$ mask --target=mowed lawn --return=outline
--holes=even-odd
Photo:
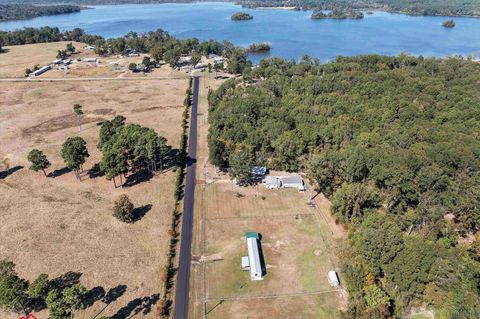
[[[136,123],[152,128],[159,134],[167,138],[170,145],[177,148],[181,131],[180,125],[187,80],[151,80],[147,81],[117,81],[33,83],[0,83],[0,116],[1,120],[0,131],[0,198],[0,259],[9,259],[16,263],[16,269],[19,275],[31,281],[41,273],[47,273],[53,279],[69,273],[89,289],[107,292],[113,288],[118,294],[110,305],[98,300],[89,308],[76,314],[76,318],[92,318],[99,313],[110,316],[114,315],[127,317],[136,314],[135,318],[151,318],[153,308],[161,289],[160,275],[166,257],[165,252],[169,239],[167,234],[173,205],[174,172],[167,172],[129,187],[117,188],[91,168],[102,159],[97,146],[100,122],[120,114],[127,118],[127,123]],[[80,136],[86,140],[90,154],[81,181],[76,180],[73,173],[64,170],[64,164],[60,156],[61,145],[67,137]],[[127,193],[137,208],[143,208],[141,219],[133,224],[125,224],[112,217],[113,202],[119,195]],[[45,177],[28,169],[27,153],[34,147],[43,150],[52,164],[47,173],[56,172],[57,177]],[[83,105],[84,115],[80,118],[81,131],[73,111],[74,102]],[[0,313],[0,318],[13,319],[19,317],[12,313]],[[46,318],[47,313],[39,313],[37,318]]]
[[[327,243],[323,240],[330,235],[317,210],[307,205],[308,196],[293,189],[269,190],[260,185],[256,188],[243,188],[236,186],[232,189],[232,184],[224,180],[207,186],[205,190],[206,240],[206,255],[219,255],[223,260],[207,263],[206,279],[208,306],[212,311],[208,317],[217,318],[267,318],[269,314],[275,313],[275,318],[335,318],[340,302],[339,292],[330,288],[327,278],[328,271],[336,268],[335,252],[331,250],[333,241],[329,236]],[[262,248],[267,269],[267,273],[263,281],[250,281],[249,272],[241,271],[240,257],[248,255],[244,234],[248,231],[259,232],[262,236]],[[217,306],[215,301],[227,299]],[[309,304],[307,308],[302,305]]]

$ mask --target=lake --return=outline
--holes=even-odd
[[[411,16],[377,11],[361,20],[310,20],[311,11],[298,11],[275,9],[244,9],[232,3],[202,2],[186,4],[157,4],[97,6],[89,10],[83,10],[79,13],[40,17],[28,20],[0,22],[0,30],[12,30],[25,27],[56,26],[63,30],[68,30],[78,27],[83,29],[88,33],[109,37],[121,36],[130,31],[144,32],[161,28],[179,38],[188,38],[195,37],[201,40],[215,39],[220,41],[226,39],[237,45],[245,47],[254,42],[270,42],[272,46],[271,53],[251,56],[254,63],[263,57],[270,55],[297,60],[306,54],[319,58],[323,61],[332,59],[339,55],[347,56],[372,53],[390,55],[396,55],[402,52],[427,56],[468,55],[480,55],[480,18],[455,17],[456,27],[452,29],[442,28],[441,23],[449,18],[441,17]],[[230,20],[230,15],[241,10],[254,15],[254,20],[235,22]]]

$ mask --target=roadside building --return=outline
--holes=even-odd
[[[332,270],[328,272],[328,280],[329,284],[332,288],[336,288],[340,286],[340,282],[337,273],[334,271]]]
[[[246,271],[250,271],[250,276],[251,280],[262,280],[266,273],[264,259],[260,241],[261,237],[259,233],[255,232],[246,232],[245,237],[247,242],[248,256],[241,257],[242,270]]]

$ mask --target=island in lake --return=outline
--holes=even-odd
[[[261,42],[263,43],[254,43],[250,44],[248,48],[245,50],[249,53],[258,52],[263,52],[270,51],[271,49],[271,44],[266,42]]]
[[[451,28],[455,27],[455,21],[453,20],[446,20],[448,21],[444,21],[442,24],[443,27],[447,28]]]
[[[330,12],[326,13],[322,11],[318,10],[316,10],[312,13],[311,18],[312,19],[362,19],[364,18],[364,14],[360,11],[352,10],[341,10],[335,9]]]
[[[231,17],[231,20],[235,21],[252,20],[253,18],[253,16],[247,13],[243,12],[236,12],[238,13],[234,13]]]

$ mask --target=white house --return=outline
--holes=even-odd
[[[246,271],[250,271],[251,280],[262,280],[266,272],[265,269],[264,260],[261,248],[260,238],[260,234],[256,232],[246,232],[245,237],[247,242],[248,256],[242,257],[242,270]]]
[[[282,188],[296,188],[300,191],[305,191],[306,189],[305,184],[303,180],[300,176],[282,176],[281,179]]]
[[[328,279],[329,285],[333,288],[339,287],[340,284],[339,279],[337,273],[333,270],[332,270],[328,272]]]

